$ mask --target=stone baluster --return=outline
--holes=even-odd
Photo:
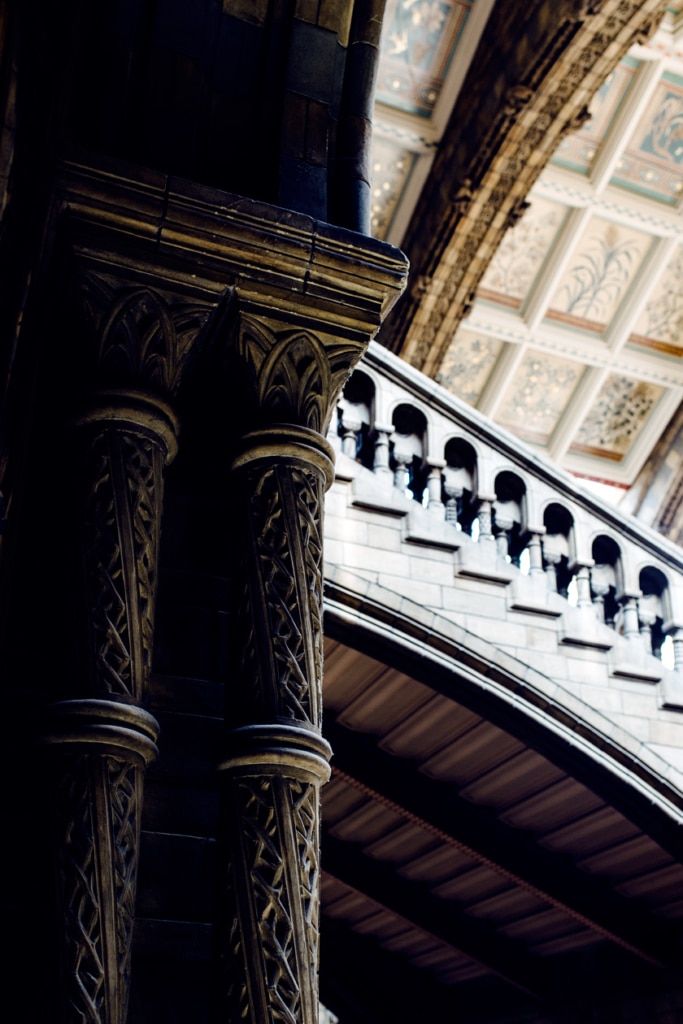
[[[495,540],[492,529],[492,504],[496,496],[480,495],[479,498],[478,517],[479,523],[479,542],[494,542]]]
[[[343,417],[341,421],[342,437],[342,445],[341,449],[343,454],[355,461],[357,454],[358,435],[361,429],[361,425],[360,421]]]
[[[459,518],[461,511],[461,504],[464,491],[462,487],[450,485],[447,482],[444,486],[444,492],[446,496],[445,511],[445,521],[455,526],[459,526]]]
[[[545,563],[545,570],[548,586],[548,590],[552,593],[559,593],[558,589],[557,568],[561,562],[562,555],[556,551],[548,549],[546,545],[543,545],[543,556]]]
[[[77,418],[76,445],[81,454],[80,540],[82,572],[81,607],[86,645],[82,671],[65,695],[48,708],[43,742],[51,761],[62,949],[63,1021],[93,1024],[124,1024],[127,1012],[144,769],[156,756],[157,722],[144,708],[153,648],[154,612],[164,468],[176,453],[177,422],[169,402],[179,382],[187,356],[209,311],[204,307],[170,303],[154,290],[102,282],[94,273],[80,281],[98,358],[98,380],[116,379],[117,388],[93,391],[86,407]]]
[[[591,608],[593,603],[591,595],[591,590],[590,573],[591,565],[578,563],[574,563],[572,567],[574,570],[574,577],[576,581],[577,603],[577,608]]]
[[[618,599],[621,605],[623,632],[624,637],[629,640],[639,639],[640,635],[637,600],[640,594],[632,593],[622,593]]]
[[[652,629],[655,624],[657,616],[653,608],[649,607],[646,601],[641,598],[637,600],[637,609],[640,632],[646,654],[654,655],[655,653],[653,646],[653,636]]]
[[[669,634],[672,638],[673,649],[674,669],[675,671],[683,673],[683,629],[678,628]]]
[[[498,556],[503,560],[507,560],[509,553],[509,536],[514,524],[514,522],[512,518],[499,513],[495,514],[495,521],[493,525],[493,532],[495,539]]]
[[[393,480],[393,475],[390,465],[390,437],[394,430],[393,425],[383,425],[376,423],[374,428],[375,436],[375,442],[373,472],[379,477],[388,480]]]
[[[334,228],[329,241],[315,238],[315,251],[323,261],[324,300],[305,284],[317,270],[301,260],[300,275],[283,293],[272,293],[270,267],[265,278],[268,289],[257,278],[240,280],[230,314],[215,329],[225,360],[226,408],[238,401],[243,412],[241,436],[235,437],[230,486],[236,526],[233,559],[232,640],[225,712],[226,727],[218,769],[221,791],[218,914],[214,929],[218,963],[217,1018],[238,1024],[264,1024],[277,1021],[318,1024],[319,820],[320,788],[329,776],[330,747],[321,735],[323,634],[322,522],[325,491],[333,479],[333,453],[323,434],[338,393],[405,277],[405,260],[388,245],[378,257],[378,242],[370,240],[367,255],[357,235],[341,246]],[[377,427],[376,464],[379,474],[388,473],[388,430]],[[351,266],[355,281],[358,265],[364,270],[364,296],[356,308],[349,284]],[[373,287],[376,307],[371,317],[365,313]],[[357,321],[353,341],[347,323],[354,309]],[[287,230],[280,211],[276,211],[278,235]],[[296,313],[292,312],[291,293],[297,293]],[[335,293],[344,316],[334,307]]]
[[[609,592],[609,584],[604,582],[599,582],[592,578],[591,581],[591,589],[593,596],[593,606],[597,620],[602,623],[606,623],[605,610],[605,599]]]
[[[407,452],[394,449],[393,457],[395,462],[394,477],[394,486],[400,493],[405,494],[410,482],[410,468],[413,462],[413,457],[412,453]]]
[[[442,498],[442,484],[443,470],[446,464],[444,460],[429,459],[427,463],[429,471],[427,477],[428,509],[431,514],[440,519],[444,519],[444,512],[445,508]]]
[[[529,577],[539,577],[544,575],[541,538],[545,532],[545,527],[540,527],[529,531],[529,538],[527,544],[527,549],[529,553]]]

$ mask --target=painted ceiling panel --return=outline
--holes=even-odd
[[[673,258],[668,264],[663,275],[658,281],[645,307],[636,321],[629,342],[679,357],[683,354],[683,248],[679,246]]]
[[[519,437],[545,450],[570,471],[625,489],[633,482],[680,390],[680,361],[683,356],[683,228],[677,213],[683,204],[683,17],[670,6],[663,29],[651,42],[634,48],[616,67],[589,103],[590,119],[564,139],[528,199],[526,213],[506,234],[480,282],[470,317],[463,320],[433,376],[455,396],[486,412]],[[456,85],[473,55],[489,10],[489,0],[389,0],[382,43],[373,163],[372,232],[399,245],[440,139]],[[592,372],[608,373],[608,383],[587,417],[582,395]],[[666,267],[671,238],[680,242]],[[525,348],[521,360],[514,357],[517,344]]]
[[[650,245],[650,239],[643,233],[599,217],[592,217],[573,254],[552,299],[548,317],[583,330],[602,331],[619,307]]]
[[[541,268],[567,212],[566,207],[535,196],[520,222],[507,233],[482,279],[478,292],[480,297],[502,303],[513,308],[520,308],[530,289],[538,272]]]
[[[594,162],[604,138],[611,127],[615,117],[633,84],[640,62],[628,57],[614,70],[594,97],[589,108],[592,117],[581,129],[563,139],[553,159],[553,163],[586,175]]]
[[[382,48],[377,85],[377,99],[390,106],[429,119],[432,114],[473,4],[464,0],[394,0],[389,3],[384,22]]]
[[[675,205],[683,193],[683,77],[665,72],[656,90],[651,101],[636,128],[615,170],[613,182],[620,186],[671,205]]]
[[[522,359],[507,389],[505,397],[496,415],[496,420],[519,436],[531,442],[546,444],[554,428],[567,405],[583,371],[582,364],[541,352],[529,350]]]
[[[406,149],[398,142],[378,136],[374,141],[372,155],[372,185],[371,230],[374,237],[385,238],[391,225],[392,219],[416,160],[416,154]]]
[[[665,389],[656,385],[615,374],[610,374],[578,431],[571,450],[585,454],[605,457],[619,462],[626,456]]]
[[[476,333],[461,327],[452,341],[437,378],[438,382],[458,397],[475,406],[503,347],[503,342],[482,333]]]

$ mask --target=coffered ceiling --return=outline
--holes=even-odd
[[[670,4],[662,24],[649,42],[631,47],[590,101],[588,120],[564,138],[529,194],[521,218],[508,230],[479,282],[474,301],[430,371],[442,385],[574,473],[624,489],[631,485],[681,402],[683,388],[683,8]],[[469,2],[394,0],[388,11],[378,85],[373,166],[373,231],[400,246],[421,190],[435,185],[428,175],[454,103],[493,5],[492,0]]]

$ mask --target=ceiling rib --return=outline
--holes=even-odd
[[[581,424],[593,405],[611,369],[607,367],[599,368],[587,367],[570,401],[564,410],[553,431],[548,447],[548,453],[551,459],[560,462],[569,449],[576,435],[577,424]]]
[[[506,389],[514,376],[527,350],[526,344],[507,343],[504,347],[477,403],[477,409],[490,418],[494,418],[498,408],[506,393]]]
[[[616,315],[612,320],[604,337],[608,348],[616,355],[627,341],[640,314],[657,284],[667,265],[673,256],[678,243],[677,238],[660,238],[655,240],[646,256],[640,269],[637,280],[629,290]]]
[[[557,237],[554,247],[533,287],[525,306],[524,320],[531,332],[537,331],[546,313],[555,292],[573,255],[575,247],[583,233],[592,214],[589,207],[578,207],[571,210]]]
[[[379,801],[444,842],[461,850],[597,933],[651,964],[662,965],[666,962],[669,936],[667,926],[647,914],[641,913],[597,880],[573,868],[566,859],[542,850],[511,828],[459,797],[449,785],[424,778],[414,767],[377,749],[371,738],[348,732],[332,722],[327,722],[325,732],[334,749],[333,774]]]
[[[515,943],[496,934],[492,927],[467,916],[451,901],[446,901],[432,895],[426,885],[401,878],[387,863],[374,860],[349,844],[338,840],[323,829],[322,846],[325,872],[353,890],[430,935],[459,953],[471,959],[524,992],[538,996],[543,995],[542,972],[536,959],[527,955]]]

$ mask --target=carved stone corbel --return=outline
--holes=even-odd
[[[79,506],[82,573],[80,604],[83,654],[80,674],[67,696],[48,708],[43,743],[53,756],[54,803],[62,937],[63,1019],[70,1024],[125,1024],[127,1011],[144,768],[156,757],[157,722],[143,707],[152,658],[155,595],[165,467],[177,450],[177,420],[169,403],[208,311],[197,306],[175,306],[155,290],[113,283],[91,275],[81,280],[83,304],[92,336],[91,355],[93,387],[74,423],[82,494]]]

